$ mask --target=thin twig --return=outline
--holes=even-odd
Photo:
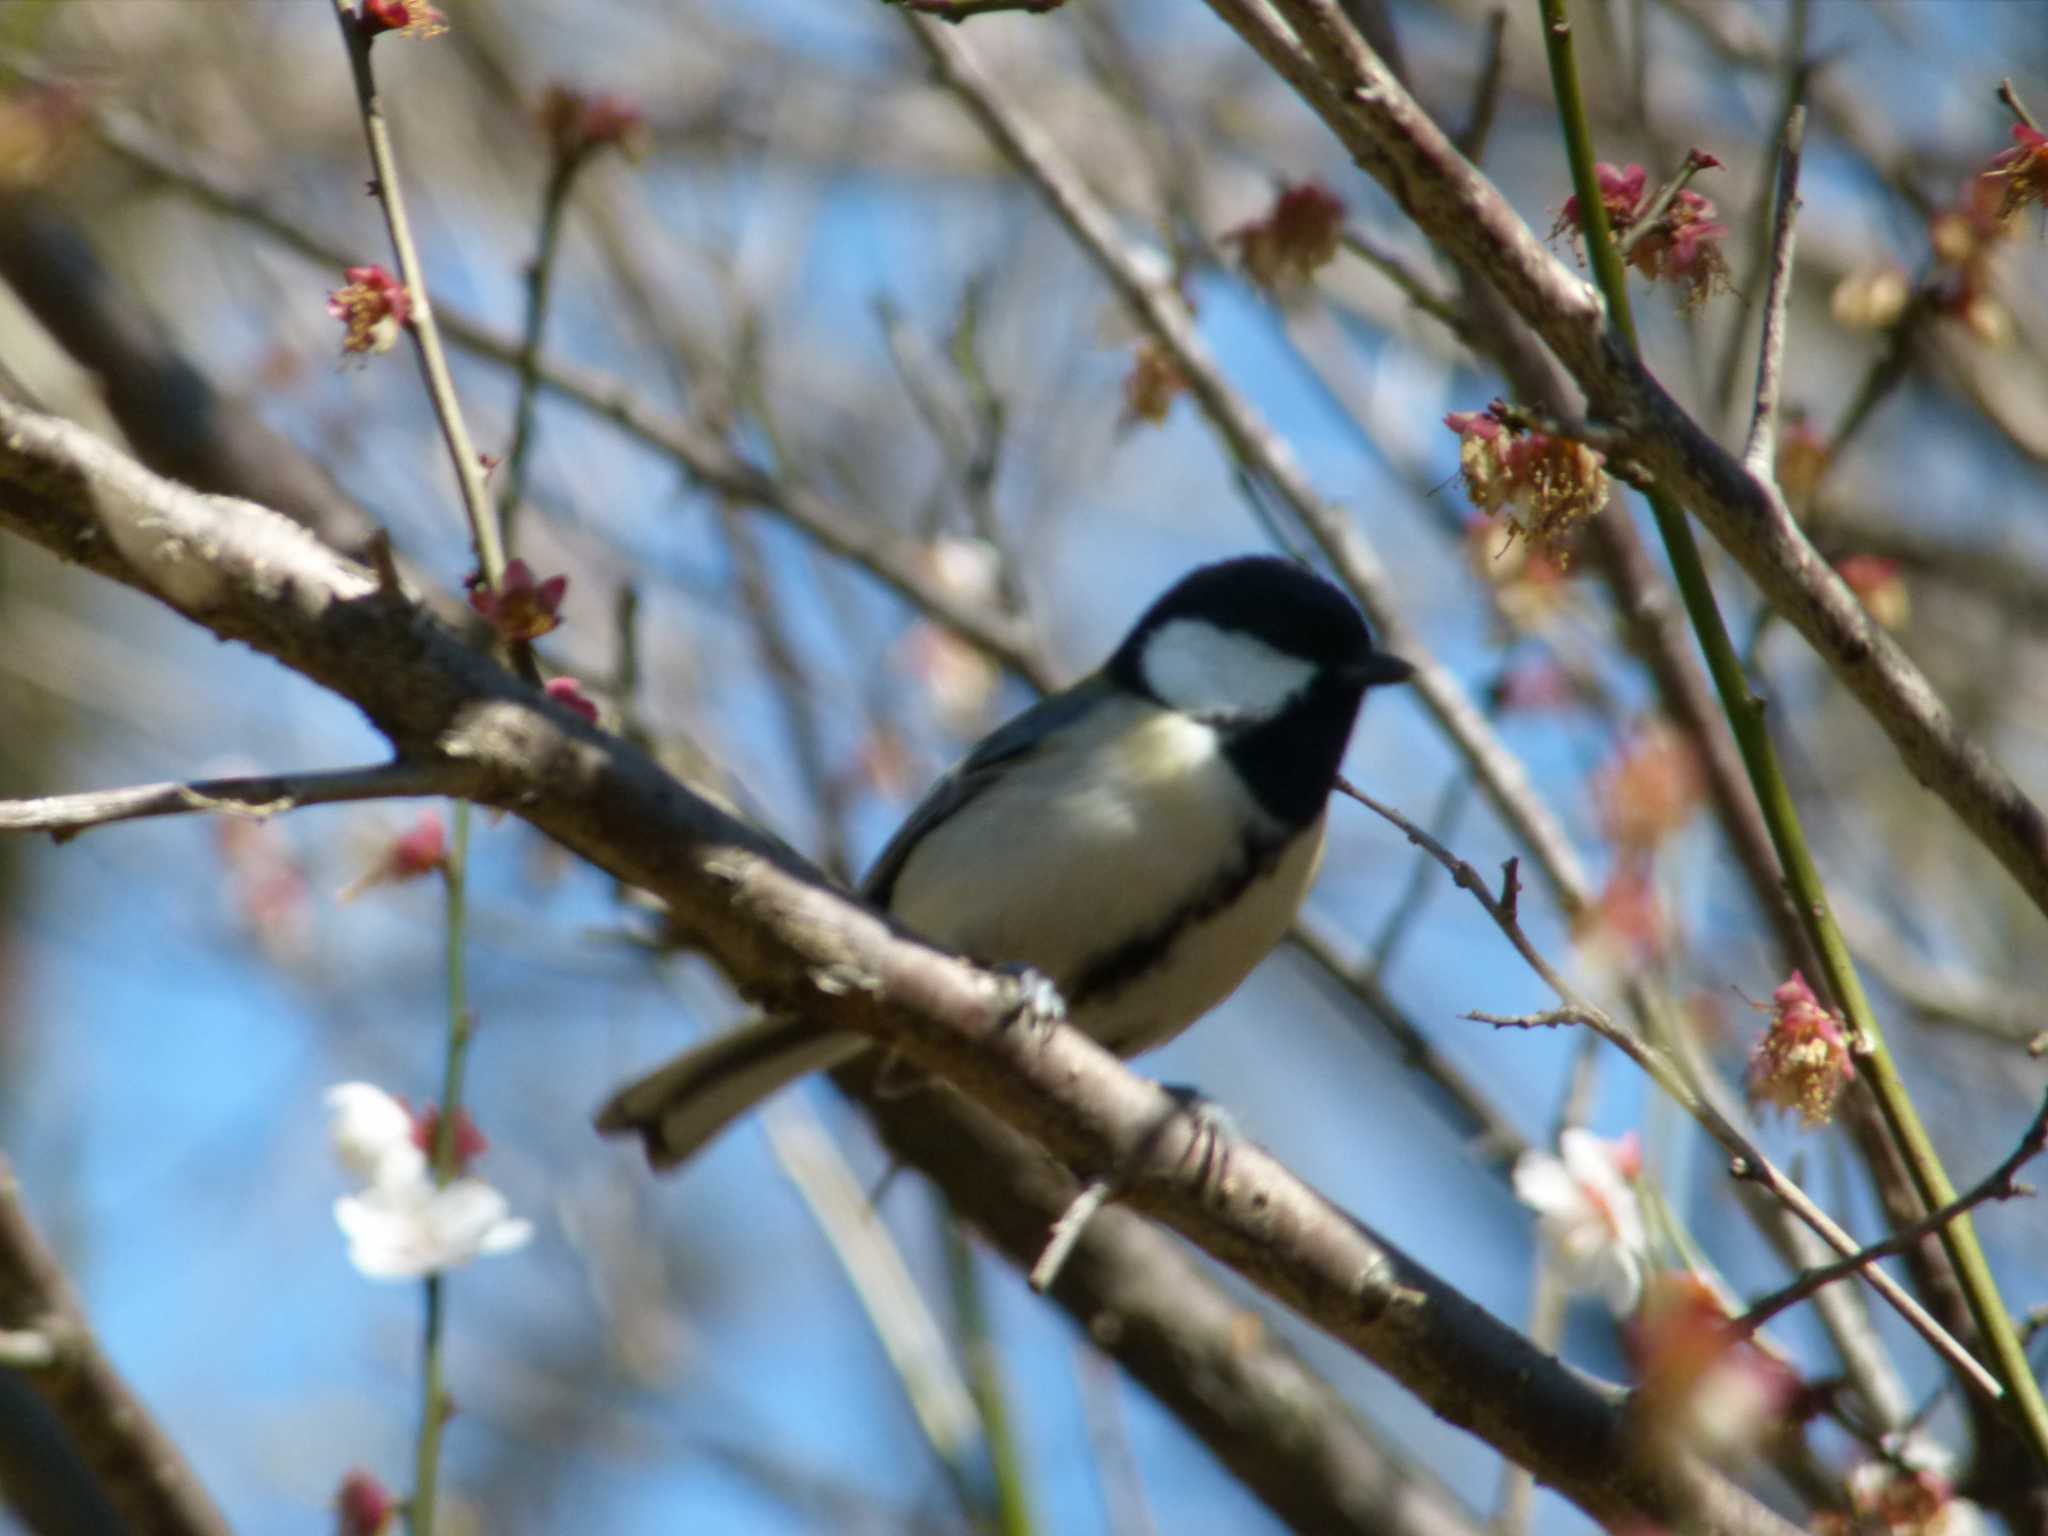
[[[1092,1218],[1114,1194],[1114,1186],[1110,1181],[1098,1179],[1088,1183],[1073,1199],[1051,1229],[1045,1248],[1029,1273],[1028,1279],[1032,1290],[1042,1294],[1054,1283]]]
[[[1752,416],[1743,459],[1754,475],[1774,476],[1789,301],[1796,240],[1796,219],[1799,206],[1798,184],[1806,115],[1804,106],[1795,105],[1786,117],[1780,137],[1767,289],[1760,342]]]
[[[0,831],[47,831],[60,843],[96,826],[134,819],[194,813],[217,813],[249,818],[261,818],[306,806],[380,799],[462,794],[474,787],[476,772],[453,761],[399,762],[350,769],[166,783],[0,802]]]
[[[1340,242],[1343,249],[1358,257],[1386,277],[1414,306],[1462,336],[1465,324],[1453,298],[1436,290],[1429,281],[1413,271],[1402,257],[1355,228],[1348,226],[1341,231]]]
[[[1508,14],[1505,6],[1498,6],[1487,16],[1485,48],[1465,126],[1455,138],[1456,146],[1465,157],[1476,164],[1483,160],[1497,112],[1505,59],[1504,43]]]
[[[1732,1325],[1742,1333],[1752,1333],[1772,1317],[1837,1280],[1842,1279],[1883,1258],[1902,1253],[1978,1205],[2015,1198],[2034,1192],[2016,1181],[2017,1170],[2048,1147],[2048,1097],[2044,1102],[2013,1152],[1983,1181],[1944,1207],[1886,1238],[1834,1263],[1805,1271],[1789,1284],[1755,1302]]]
[[[453,464],[481,573],[489,587],[496,589],[503,578],[504,558],[496,514],[485,486],[481,462],[469,434],[453,384],[406,208],[389,130],[371,64],[372,35],[363,29],[351,0],[333,0],[347,51],[373,171],[372,190],[384,212],[402,280],[411,299],[411,322],[426,387]]]
[[[1563,1003],[1558,1009],[1512,1017],[1473,1013],[1466,1016],[1498,1027],[1549,1028],[1578,1024],[1596,1031],[1623,1052],[1731,1154],[1736,1172],[1765,1186],[1837,1252],[1846,1256],[1859,1251],[1855,1241],[1686,1081],[1682,1073],[1655,1048],[1623,1028],[1575,988],[1551,966],[1477,870],[1399,812],[1340,779],[1338,788],[1386,819],[1442,863],[1457,885],[1471,892],[1523,959]],[[1884,1271],[1865,1269],[1864,1278],[1943,1356],[1979,1391],[1995,1402],[2005,1395],[1997,1379]]]
[[[514,525],[524,498],[528,464],[536,431],[537,402],[540,386],[540,365],[548,307],[570,193],[579,172],[592,159],[588,143],[557,150],[551,164],[543,196],[536,252],[527,275],[527,301],[517,364],[518,383],[512,437],[505,456],[499,499],[499,514],[507,547],[512,544]]]

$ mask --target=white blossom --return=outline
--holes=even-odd
[[[1513,1184],[1518,1198],[1537,1213],[1539,1235],[1553,1258],[1562,1282],[1573,1292],[1600,1296],[1617,1316],[1632,1312],[1641,1294],[1648,1240],[1637,1198],[1627,1172],[1637,1158],[1632,1140],[1609,1142],[1575,1127],[1560,1134],[1559,1155],[1534,1150],[1521,1156],[1513,1170]]]
[[[481,1256],[512,1251],[531,1239],[532,1223],[510,1216],[507,1199],[486,1181],[468,1176],[438,1187],[424,1177],[411,1183],[372,1187],[361,1194],[336,1200],[334,1215],[348,1241],[350,1262],[368,1278],[383,1280],[415,1279],[461,1265]]]
[[[458,1266],[480,1256],[511,1251],[531,1240],[532,1223],[511,1217],[505,1197],[485,1180],[468,1175],[437,1186],[420,1143],[413,1115],[400,1100],[369,1083],[354,1082],[337,1085],[326,1094],[332,1117],[330,1136],[336,1158],[367,1185],[361,1192],[336,1199],[333,1213],[348,1242],[350,1262],[372,1279],[412,1279]]]
[[[425,1176],[427,1165],[425,1154],[416,1141],[412,1115],[406,1105],[380,1088],[364,1082],[346,1082],[330,1089],[325,1098],[331,1112],[330,1137],[334,1153],[343,1166],[373,1187],[408,1183]]]

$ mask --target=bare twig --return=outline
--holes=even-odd
[[[333,0],[347,51],[373,172],[372,190],[384,212],[400,274],[411,300],[410,330],[415,338],[425,384],[450,455],[483,578],[494,590],[503,578],[504,558],[496,514],[485,486],[481,462],[469,434],[453,384],[405,204],[388,126],[370,60],[373,35],[362,26],[352,0]]]
[[[1785,1286],[1753,1303],[1732,1325],[1744,1333],[1752,1333],[1772,1317],[1814,1294],[1825,1286],[1853,1274],[1883,1258],[1903,1252],[1978,1205],[2015,1198],[2033,1192],[2015,1179],[2020,1168],[2048,1147],[2048,1097],[2043,1103],[2013,1152],[1984,1180],[1945,1206],[1883,1240],[1830,1264],[1807,1270]]]
[[[193,813],[217,813],[257,819],[306,806],[380,799],[467,794],[476,787],[477,775],[454,762],[402,761],[351,769],[167,783],[0,802],[0,831],[46,831],[60,844],[94,827],[126,820]]]
[[[105,1356],[58,1261],[30,1223],[11,1164],[0,1157],[0,1330],[13,1345],[21,1381],[65,1428],[77,1452],[130,1530],[173,1536],[229,1536],[229,1526],[192,1473],[182,1454]]]
[[[1479,872],[1399,812],[1341,780],[1339,789],[1385,818],[1444,865],[1456,884],[1472,893],[1528,965],[1561,1000],[1561,1008],[1511,1017],[1472,1012],[1468,1017],[1500,1027],[1549,1028],[1578,1024],[1594,1030],[1623,1052],[1730,1153],[1738,1176],[1755,1179],[1784,1203],[1837,1252],[1846,1256],[1859,1251],[1854,1239],[1773,1164],[1655,1048],[1622,1027],[1569,983],[1536,948],[1504,901],[1497,900]],[[1993,1401],[2004,1396],[1998,1380],[1884,1271],[1865,1269],[1864,1277],[1910,1324],[1982,1394]]]
[[[1485,48],[1465,126],[1456,137],[1456,146],[1466,158],[1476,164],[1483,160],[1497,111],[1505,58],[1504,41],[1508,18],[1506,6],[1497,6],[1487,16]]]
[[[536,252],[527,273],[527,301],[517,364],[517,390],[512,438],[505,454],[498,509],[505,541],[509,548],[526,489],[528,464],[536,434],[540,368],[548,309],[570,193],[581,170],[591,161],[591,146],[587,142],[556,147],[544,189]]]
[[[1429,280],[1414,272],[1404,258],[1355,228],[1347,226],[1340,235],[1342,248],[1358,257],[1383,275],[1418,309],[1436,319],[1462,338],[1465,325],[1453,298],[1436,290]]]
[[[1754,475],[1774,478],[1788,308],[1796,240],[1796,219],[1799,206],[1798,183],[1805,124],[1805,107],[1796,105],[1787,116],[1781,130],[1770,250],[1769,275],[1759,350],[1752,417],[1744,452],[1744,462]]]
[[[1055,1283],[1061,1270],[1079,1242],[1089,1222],[1114,1195],[1114,1187],[1110,1181],[1097,1179],[1089,1182],[1080,1190],[1052,1227],[1045,1248],[1029,1272],[1028,1280],[1033,1290],[1044,1294]]]

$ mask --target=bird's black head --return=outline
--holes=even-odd
[[[1409,678],[1409,664],[1374,649],[1368,628],[1352,602],[1338,588],[1301,565],[1273,556],[1249,556],[1209,565],[1190,573],[1152,605],[1112,657],[1107,670],[1116,684],[1221,729],[1231,758],[1265,809],[1291,825],[1318,815],[1332,787],[1365,690]]]

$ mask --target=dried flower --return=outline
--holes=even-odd
[[[1573,934],[1588,963],[1621,973],[1640,971],[1660,964],[1670,950],[1674,929],[1656,890],[1650,858],[1639,854],[1626,854],[1616,862],[1594,905],[1576,923]]]
[[[1814,1536],[1988,1536],[1991,1527],[1982,1509],[1971,1501],[1955,1497],[1943,1456],[1914,1455],[1917,1443],[1902,1450],[1897,1461],[1869,1460],[1853,1468],[1846,1479],[1852,1507],[1848,1512],[1824,1511],[1814,1519]],[[1942,1465],[1915,1464],[1938,1460]]]
[[[1853,269],[1838,282],[1831,295],[1831,311],[1837,323],[1851,330],[1874,330],[1890,326],[1900,317],[1911,297],[1912,289],[1908,275],[1892,261],[1882,260]]]
[[[567,576],[558,574],[537,583],[531,567],[520,557],[507,562],[500,585],[494,590],[473,574],[467,583],[470,605],[508,643],[529,642],[547,634],[559,626],[559,611],[566,592]]]
[[[2011,241],[2014,226],[2002,213],[2006,192],[1989,173],[1968,180],[1956,201],[1931,217],[1928,238],[1941,268],[1931,283],[1930,298],[1936,313],[1959,322],[1986,345],[1999,346],[2010,340],[2012,332],[2011,312],[1993,291],[2001,252]]]
[[[1888,630],[1901,629],[1910,616],[1911,606],[1910,593],[1898,562],[1890,558],[1867,554],[1852,554],[1834,561],[1835,570],[1879,626]]]
[[[1465,548],[1468,560],[1475,574],[1492,589],[1497,613],[1516,630],[1539,631],[1566,609],[1572,597],[1564,555],[1536,546],[1520,536],[1519,526],[1510,518],[1474,515],[1467,520]]]
[[[1513,1184],[1518,1200],[1538,1213],[1538,1230],[1565,1287],[1574,1292],[1600,1296],[1618,1317],[1632,1311],[1640,1294],[1648,1239],[1633,1185],[1641,1170],[1641,1145],[1634,1135],[1609,1142],[1578,1128],[1561,1132],[1558,1156],[1536,1150],[1521,1155],[1513,1169]]]
[[[372,1474],[360,1468],[351,1470],[342,1480],[335,1502],[338,1536],[382,1536],[392,1528],[398,1512],[398,1501]]]
[[[548,680],[544,686],[544,691],[549,698],[563,705],[591,723],[597,723],[599,716],[598,705],[583,694],[577,679],[567,676],[558,676]]]
[[[1122,425],[1127,427],[1141,421],[1156,425],[1165,421],[1173,403],[1187,388],[1187,380],[1170,354],[1156,342],[1148,338],[1139,342],[1132,355],[1132,366],[1123,384],[1124,406]]]
[[[448,31],[445,14],[424,0],[361,0],[357,25],[365,35],[373,38],[389,30],[417,39],[430,39]]]
[[[549,85],[536,117],[558,161],[571,161],[604,147],[613,146],[634,163],[644,159],[651,146],[651,136],[641,110],[623,97],[609,93],[588,95],[560,84]]]
[[[1472,503],[1481,513],[1503,515],[1514,532],[1542,543],[1563,562],[1566,541],[1577,524],[1595,515],[1606,506],[1611,489],[1601,453],[1573,440],[1526,430],[1508,423],[1505,403],[1495,400],[1485,412],[1452,412],[1443,423],[1460,437],[1460,472]]]
[[[1624,740],[1598,778],[1595,790],[1604,832],[1620,849],[1646,854],[1687,824],[1703,799],[1703,781],[1697,754],[1690,741],[1664,721],[1651,721]]]
[[[1727,226],[1717,220],[1714,203],[1687,188],[1676,196],[1655,230],[1642,238],[1631,250],[1629,263],[1654,280],[1661,279],[1683,288],[1685,308],[1696,309],[1710,297],[1729,288],[1729,269],[1721,244],[1729,232]]]
[[[410,321],[413,304],[408,289],[380,265],[372,265],[345,268],[346,286],[330,293],[327,306],[329,315],[344,322],[343,352],[353,354],[380,354],[389,350],[396,342],[400,329]]]
[[[1618,235],[1635,222],[1647,197],[1647,173],[1641,165],[1633,163],[1622,169],[1601,161],[1595,165],[1595,176],[1601,202],[1606,213],[1611,232]],[[1569,233],[1575,237],[1583,233],[1584,223],[1578,196],[1574,194],[1567,198],[1550,233],[1552,238]]]
[[[1792,1408],[1800,1384],[1789,1368],[1763,1354],[1748,1338],[1732,1328],[1722,1303],[1702,1280],[1686,1272],[1665,1272],[1649,1278],[1639,1314],[1623,1331],[1623,1342],[1638,1381],[1630,1407],[1651,1437],[1675,1449],[1682,1447],[1722,1458],[1749,1449]]]
[[[2000,184],[2002,195],[1998,211],[2000,219],[2010,219],[2029,203],[2048,204],[2048,135],[2024,123],[2015,123],[2012,130],[2013,146],[1996,156],[1982,176],[1985,181]]]
[[[1685,307],[1692,310],[1729,285],[1729,268],[1720,244],[1730,231],[1717,218],[1713,202],[1688,188],[1679,191],[1652,227],[1637,235],[1636,228],[1656,196],[1648,190],[1645,169],[1635,163],[1621,169],[1601,162],[1594,170],[1612,236],[1618,243],[1625,235],[1634,237],[1627,263],[1652,281],[1666,281],[1683,289]],[[1582,235],[1584,224],[1577,195],[1567,199],[1551,234]],[[1715,168],[1721,164],[1716,157],[1694,149],[1687,159],[1692,170]]]
[[[440,871],[445,867],[447,855],[446,833],[439,814],[431,808],[422,811],[408,829],[383,845],[367,870],[337,894],[337,901],[344,903],[351,902],[372,888],[384,885],[406,883]]]
[[[1770,1024],[1754,1046],[1749,1064],[1747,1090],[1751,1103],[1769,1103],[1781,1109],[1798,1111],[1806,1128],[1813,1129],[1829,1122],[1842,1089],[1856,1076],[1843,1022],[1823,1007],[1798,970],[1772,993]]]
[[[1292,297],[1308,287],[1316,271],[1334,259],[1340,246],[1345,209],[1342,202],[1316,181],[1284,187],[1265,216],[1241,226],[1223,236],[1224,242],[1237,244],[1244,271],[1255,284],[1277,298]]]
[[[1794,408],[1785,412],[1776,450],[1775,473],[1779,486],[1795,516],[1803,513],[1826,473],[1831,455],[1828,443],[1805,410]]]

